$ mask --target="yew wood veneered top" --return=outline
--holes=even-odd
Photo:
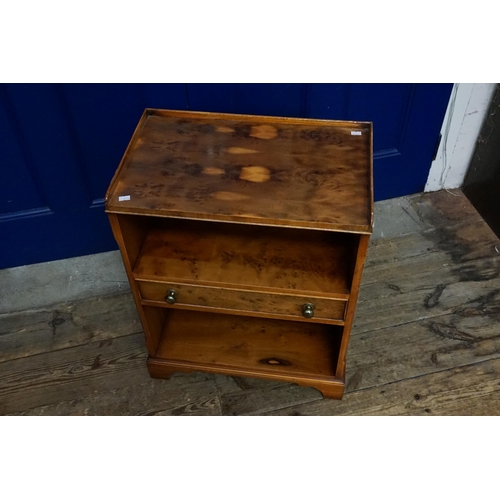
[[[131,213],[204,220],[210,220],[371,233],[373,210],[372,177],[372,128],[369,122],[349,122],[147,109],[140,121],[106,195],[106,211],[116,213]]]

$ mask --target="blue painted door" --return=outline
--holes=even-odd
[[[426,181],[437,139],[451,90],[451,84],[153,84],[100,85],[53,84],[21,85],[0,85],[0,169],[3,181],[0,185],[0,269],[116,249],[104,210],[103,196],[143,110],[147,107],[369,121],[374,122],[374,157],[375,199],[379,200],[422,191]]]

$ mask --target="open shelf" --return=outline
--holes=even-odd
[[[326,231],[302,230],[287,228],[157,218],[151,222],[134,269],[134,278],[144,280],[240,287],[276,290],[285,290],[289,293],[307,291],[331,297],[348,298],[354,265],[355,250],[358,240],[358,235],[346,233],[334,233]]]
[[[170,310],[165,325],[156,354],[152,361],[165,362],[178,368],[231,373],[232,368],[243,374],[268,376],[279,375],[306,377],[323,379],[335,377],[342,332],[342,327],[319,324],[307,324],[278,320],[179,310]]]

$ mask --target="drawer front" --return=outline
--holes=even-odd
[[[296,296],[216,288],[187,285],[137,281],[142,299],[157,302],[163,305],[170,305],[166,299],[169,290],[175,290],[175,303],[171,297],[170,302],[178,306],[205,307],[238,311],[244,311],[250,313],[281,315],[306,321],[311,319],[311,308],[306,305],[313,304],[313,313],[312,320],[326,320],[343,321],[347,301],[321,298],[312,298]]]

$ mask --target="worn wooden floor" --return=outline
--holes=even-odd
[[[176,374],[168,381],[150,379],[146,367],[146,348],[131,294],[106,296],[0,316],[0,413],[13,415],[415,415],[500,415],[500,242],[459,190],[451,194],[444,191],[410,197],[411,211],[415,229],[411,232],[373,240],[370,245],[348,356],[346,393],[342,401],[324,400],[317,390],[289,384],[202,374]]]

